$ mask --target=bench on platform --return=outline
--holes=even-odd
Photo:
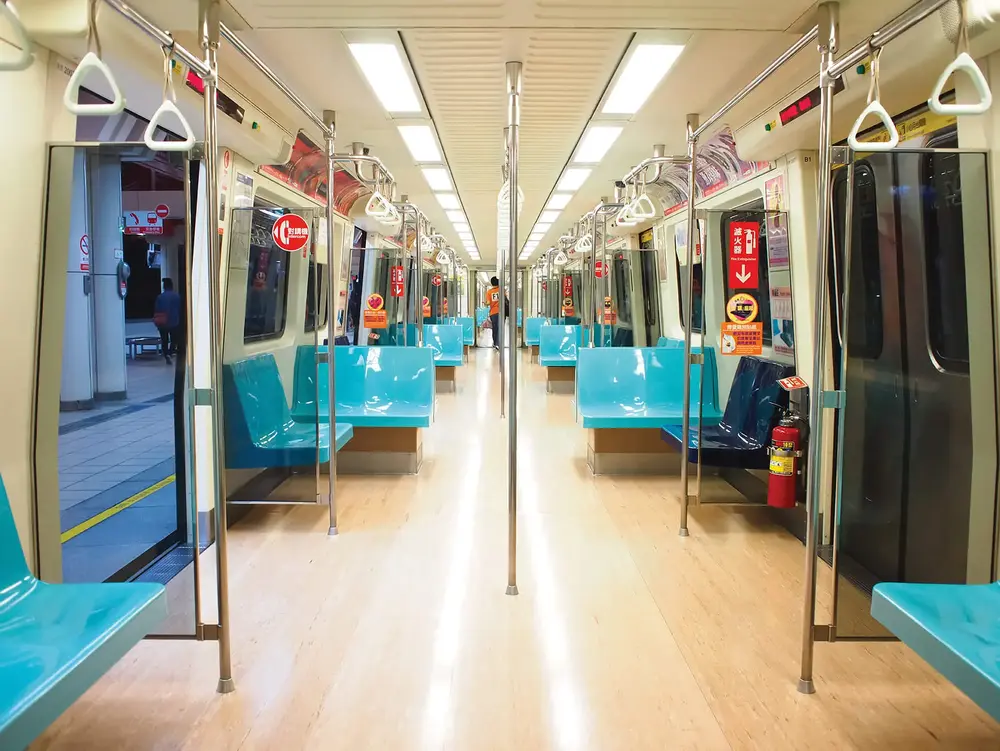
[[[787,407],[788,395],[777,382],[794,374],[794,367],[752,356],[743,356],[739,362],[722,420],[715,425],[702,425],[700,446],[703,465],[722,468],[767,469],[769,465],[768,446],[771,432],[780,417],[782,407]],[[685,442],[680,424],[665,426],[661,432],[662,440],[678,451],[687,453],[689,463],[697,463],[699,446],[698,427],[695,419]]]
[[[577,413],[582,426],[590,431],[588,446],[588,463],[594,474],[675,471],[680,468],[680,456],[660,441],[660,429],[667,425],[680,425],[683,419],[685,359],[683,349],[606,347],[582,348],[578,354],[576,378]],[[700,400],[703,424],[717,424],[723,416],[718,406],[718,376],[714,349],[705,350],[704,365],[690,364],[692,416],[697,421]],[[703,366],[705,370],[702,397],[698,388]]]
[[[539,350],[538,363],[547,369],[547,391],[553,391],[568,383],[571,392],[575,376],[578,350],[584,345],[584,327],[577,325],[550,325],[539,328]]]
[[[874,587],[871,608],[871,615],[996,720],[1000,721],[1000,645],[1000,582],[972,585],[962,584],[881,583]]]
[[[0,749],[18,751],[24,749],[118,661],[167,617],[166,588],[156,583],[51,584],[37,580],[28,570],[2,478],[0,482],[0,614]]]
[[[421,429],[430,426],[433,413],[435,386],[433,351],[428,347],[377,347],[356,346],[337,349],[335,353],[336,420],[353,426],[353,436],[338,459],[338,471],[346,473],[382,474],[417,473],[422,461]],[[316,360],[316,349],[305,344],[298,349],[292,413],[313,421],[317,412],[322,420],[329,420],[328,363],[310,364]],[[320,354],[326,354],[326,347],[319,347]],[[317,410],[317,375],[319,404]]]
[[[464,361],[464,349],[463,345],[464,333],[462,326],[458,325],[433,324],[424,326],[424,346],[429,348],[433,351],[436,382],[450,382],[455,389],[456,375],[456,368],[462,365]]]
[[[223,365],[226,467],[230,469],[284,468],[301,467],[329,462],[331,448],[328,418],[317,425],[318,416],[315,411],[293,415],[288,406],[276,361],[272,353],[264,353]]]

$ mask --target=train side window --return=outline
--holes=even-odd
[[[759,307],[757,320],[763,322],[763,346],[771,346],[772,340],[768,264],[767,231],[762,213],[763,203],[759,202],[759,211],[747,210],[727,212],[722,215],[721,224],[723,242],[721,246],[722,254],[722,266],[724,270],[724,282],[726,290],[725,300],[727,301],[739,292],[746,292],[755,298]],[[729,276],[729,248],[730,224],[737,222],[755,222],[759,222],[758,238],[759,236],[758,285],[756,289],[736,289],[731,286]],[[756,203],[749,208],[758,208]]]
[[[268,210],[258,210],[253,213],[247,280],[246,308],[244,330],[244,342],[252,342],[279,338],[283,335],[286,323],[289,281],[288,265],[294,254],[286,253],[275,247],[271,239],[271,233],[275,212]]]
[[[928,339],[931,350],[940,367],[952,372],[969,373],[969,340],[961,179],[961,155],[956,153],[930,153],[923,155],[921,181],[923,187],[923,207],[927,300]]]
[[[858,162],[855,167],[854,206],[849,309],[847,313],[848,325],[848,344],[851,357],[874,360],[880,356],[883,346],[883,314],[882,307],[880,254],[875,174],[866,162]],[[844,253],[844,232],[846,212],[847,180],[837,180],[834,189],[834,229],[834,244],[836,248],[834,271],[841,297],[845,291],[842,286],[843,275],[839,265]]]
[[[703,280],[703,264],[697,262],[694,266],[693,288],[692,327],[692,333],[703,333],[703,328],[702,318],[703,314],[702,302]],[[687,323],[685,316],[685,304],[688,280],[688,267],[681,265],[676,253],[674,253],[678,293],[679,311],[679,318],[682,328],[686,331]]]
[[[309,267],[306,300],[305,323],[304,332],[311,332],[317,329],[317,300],[323,301],[326,284],[326,266],[310,263]],[[323,319],[319,323],[319,327],[326,326],[326,311],[324,306],[321,314]],[[317,287],[317,269],[319,270],[318,291]]]

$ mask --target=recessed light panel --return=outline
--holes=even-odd
[[[637,46],[615,84],[602,109],[604,114],[636,114],[676,61],[683,49],[683,45],[655,44],[641,44]]]
[[[422,170],[425,178],[430,188],[434,191],[448,191],[452,190],[452,183],[447,169],[438,167],[427,167]]]
[[[460,203],[457,195],[450,193],[437,193],[436,197],[440,205],[444,209],[456,209],[460,208]]]
[[[620,135],[623,129],[621,126],[608,126],[592,125],[587,130],[577,151],[574,161],[578,163],[597,163],[601,161],[607,152]]]
[[[414,160],[418,162],[441,162],[441,155],[432,128],[428,125],[399,126],[399,130]]]
[[[557,186],[557,190],[564,191],[575,191],[579,189],[590,175],[591,171],[589,168],[569,168],[563,174]]]
[[[349,45],[351,52],[368,82],[385,109],[391,113],[417,113],[422,111],[420,103],[396,45],[385,43],[358,43]]]

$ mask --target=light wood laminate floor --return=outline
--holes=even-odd
[[[817,646],[815,696],[797,693],[804,547],[757,510],[694,508],[689,539],[678,538],[678,481],[672,478],[592,477],[586,467],[586,432],[575,425],[572,396],[546,395],[543,370],[522,357],[519,423],[519,596],[507,597],[507,424],[499,418],[498,366],[493,351],[479,350],[460,371],[457,392],[439,394],[435,424],[425,434],[423,470],[414,477],[339,477],[340,536],[328,539],[325,508],[261,508],[231,530],[231,598],[235,694],[216,695],[216,649],[212,643],[143,642],[54,724],[34,749],[146,749],[380,749],[582,749],[636,751],[643,749],[1000,749],[1000,727],[901,644],[838,644]],[[829,604],[828,571],[821,580],[821,614]]]

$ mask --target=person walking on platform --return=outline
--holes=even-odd
[[[171,354],[178,351],[178,336],[180,324],[181,298],[173,287],[173,282],[171,278],[162,279],[163,292],[155,299],[153,320],[160,334],[162,351],[167,365],[172,363]]]
[[[489,306],[489,317],[493,334],[493,348],[499,351],[500,329],[501,324],[500,307],[500,298],[499,281],[498,277],[493,276],[490,281],[492,286],[486,290],[486,300]],[[509,314],[509,300],[505,294],[503,311],[505,319]]]

